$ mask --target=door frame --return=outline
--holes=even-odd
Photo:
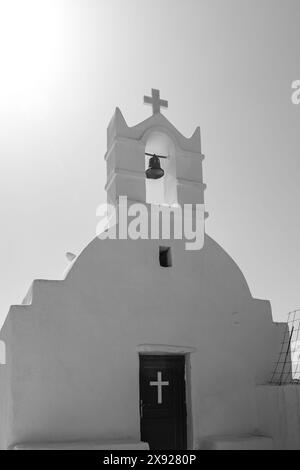
[[[180,355],[184,356],[184,373],[185,385],[186,407],[186,434],[187,450],[193,450],[194,446],[194,431],[193,433],[194,427],[192,409],[192,400],[191,377],[191,362],[190,358],[191,354],[197,352],[197,348],[193,347],[181,346],[165,345],[143,344],[137,346],[138,358],[138,376],[139,378],[140,356],[149,355],[156,355],[160,356],[173,355],[179,356]],[[139,395],[140,397],[140,382],[138,377]],[[139,405],[139,398],[138,400],[138,407]]]

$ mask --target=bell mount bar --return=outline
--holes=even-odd
[[[145,155],[154,157],[155,156],[159,158],[167,159],[168,158],[167,156],[163,156],[155,154],[153,154],[145,152]]]

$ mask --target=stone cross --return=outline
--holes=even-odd
[[[157,374],[157,381],[150,381],[150,386],[157,386],[158,396],[158,404],[162,404],[162,387],[165,386],[169,386],[169,381],[162,381],[162,372],[158,371]]]
[[[154,114],[160,113],[160,109],[161,107],[168,108],[168,101],[160,99],[160,91],[156,89],[152,89],[152,95],[151,97],[147,96],[144,96],[144,103],[146,104],[150,104],[152,105],[153,113]]]

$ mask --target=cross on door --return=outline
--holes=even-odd
[[[185,359],[184,355],[152,355],[146,354],[140,356],[140,368],[139,372],[140,386],[140,407],[141,429],[141,440],[148,443],[151,450],[170,450],[187,449],[186,436],[186,418],[185,371]]]
[[[159,371],[157,373],[157,381],[150,381],[150,386],[157,386],[158,398],[158,404],[162,404],[162,387],[165,386],[169,386],[169,381],[162,381],[162,373],[163,372]]]
[[[160,109],[161,107],[168,108],[168,101],[160,99],[160,91],[156,89],[152,89],[152,95],[151,97],[147,96],[144,96],[144,103],[146,104],[150,104],[152,105],[153,113],[154,114],[160,113]]]

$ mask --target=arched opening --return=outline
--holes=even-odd
[[[177,205],[177,194],[176,171],[175,147],[171,139],[166,135],[160,132],[153,132],[149,137],[146,143],[145,150],[146,153],[161,155],[166,156],[168,159],[160,159],[161,167],[165,173],[163,177],[156,180],[146,179],[146,202],[150,204],[173,205]],[[149,165],[149,159],[152,157],[146,156],[145,161],[145,169],[147,169]]]

